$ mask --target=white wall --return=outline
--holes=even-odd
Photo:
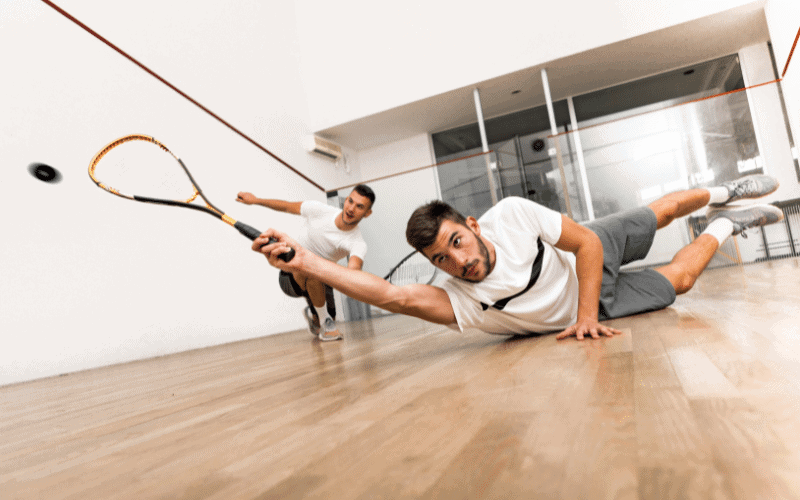
[[[143,205],[106,194],[90,181],[86,169],[94,153],[114,138],[133,132],[150,134],[166,143],[184,159],[210,198],[235,217],[263,230],[272,225],[296,233],[300,219],[234,203],[236,191],[249,188],[264,196],[324,200],[322,193],[50,8],[35,0],[3,0],[0,4],[0,69],[0,147],[4,175],[0,181],[0,207],[5,214],[0,242],[0,328],[4,344],[0,352],[0,385],[19,381],[302,328],[301,304],[284,296],[276,285],[277,272],[249,249],[250,242],[228,226],[208,216],[187,210]],[[254,120],[241,124],[307,171],[315,170],[310,158],[292,142],[307,127],[307,110],[294,61],[284,56],[284,44],[297,39],[292,24],[273,23],[269,36],[275,44],[261,48],[276,54],[262,80],[273,86],[260,103],[237,103],[235,87],[255,84],[233,71],[246,63],[220,48],[217,58],[232,57],[231,67],[190,68],[170,74],[172,62],[190,65],[191,58],[180,58],[165,33],[204,28],[174,9],[169,32],[148,32],[136,5],[119,15],[136,43],[125,43],[133,50],[150,43],[150,58],[162,51],[172,54],[169,59],[148,61],[210,107],[229,112],[233,120],[247,121],[248,112],[236,112],[243,105],[257,110]],[[29,176],[26,167],[30,162],[45,162],[59,169],[65,178],[60,184],[47,185]],[[201,35],[185,32],[179,50],[189,51]],[[85,16],[100,2],[61,2],[66,7],[86,7]],[[225,44],[233,30],[210,43]],[[231,91],[221,92],[213,85],[229,85]],[[266,14],[250,30],[264,26]]]
[[[309,154],[303,148],[303,139],[315,129],[310,122],[307,95],[307,83],[300,71],[302,54],[296,26],[294,2],[247,0],[224,2],[213,0],[176,1],[144,0],[131,4],[93,0],[57,0],[58,5],[200,103],[251,137],[324,188],[337,184],[337,177],[343,170],[337,171],[327,159]],[[355,172],[346,179],[354,179]]]
[[[335,2],[296,2],[303,80],[306,84],[314,128],[320,130],[395,107],[608,44],[755,2],[743,0],[676,0],[668,2],[644,2],[637,0],[590,2],[583,0],[567,0],[559,2],[521,2],[517,0],[497,0],[489,4],[476,0],[410,0],[400,3],[375,2],[368,0],[343,0]]]
[[[786,129],[781,102],[776,85],[765,85],[747,90],[749,103],[759,145],[760,154],[764,160],[765,172],[777,178],[781,184],[778,190],[761,201],[767,202],[792,199],[800,196],[800,186],[792,157],[789,139]],[[767,45],[762,44],[742,49],[739,53],[741,66],[746,85],[750,86],[774,80],[774,72]]]
[[[777,62],[778,70],[782,73],[788,60],[791,49],[800,28],[800,3],[795,0],[768,0],[765,7],[765,11],[771,39]],[[781,83],[796,149],[800,147],[800,50],[795,49],[789,68]]]

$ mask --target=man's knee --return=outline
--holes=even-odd
[[[300,287],[303,291],[307,291],[308,289],[308,278],[307,276],[303,274],[298,272],[299,273],[293,273],[292,275],[294,279],[294,280]]]
[[[678,295],[686,293],[693,288],[696,281],[697,277],[687,272],[683,272],[680,276],[676,283],[673,283],[675,290]]]
[[[315,299],[315,302],[319,301],[326,300],[325,293],[325,285],[321,282],[312,278],[308,278],[305,283],[306,287],[305,289],[310,296]]]
[[[656,216],[658,222],[657,225],[660,228],[668,224],[674,220],[680,209],[680,203],[676,200],[669,197],[669,194],[668,196],[655,201],[647,206],[652,209]]]
[[[694,285],[698,277],[682,266],[674,263],[657,269],[655,270],[662,274],[673,286],[677,295],[683,294],[689,291]]]
[[[306,284],[306,288],[321,289],[324,287],[324,284],[320,281],[313,278],[307,278],[305,282]]]

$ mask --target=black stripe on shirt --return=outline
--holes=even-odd
[[[499,310],[503,310],[509,301],[525,293],[533,287],[537,281],[540,275],[542,267],[545,248],[540,237],[537,240],[538,253],[533,263],[531,271],[531,276],[529,282],[525,288],[518,293],[500,300],[491,306]],[[485,311],[490,307],[486,303],[481,302],[482,309]]]

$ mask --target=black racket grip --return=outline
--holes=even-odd
[[[238,221],[233,225],[239,232],[250,239],[254,241],[257,237],[261,235],[261,231],[258,230],[244,223]],[[285,262],[291,261],[295,254],[295,250],[290,248],[289,251],[280,255],[279,258]],[[267,244],[275,243],[277,240],[273,238],[270,238]]]

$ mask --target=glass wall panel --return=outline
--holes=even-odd
[[[590,193],[596,218],[623,210],[645,205],[669,192],[696,187],[708,187],[749,174],[763,172],[763,162],[758,149],[746,92],[738,92],[713,98],[702,100],[579,129],[583,150]],[[565,134],[558,137],[565,166],[573,163],[570,153],[574,139],[573,134]],[[574,175],[568,184],[571,199],[579,198],[585,188]],[[575,168],[566,168],[574,173]]]
[[[497,170],[500,183],[499,190],[501,194],[500,198],[511,196],[523,196],[523,186],[521,166],[518,158],[516,140],[509,140],[493,146],[492,148],[495,152],[497,160]]]
[[[548,136],[550,131],[528,134],[518,138],[519,146],[519,154],[523,167],[525,186],[524,193],[527,198],[551,209],[564,213],[568,213],[566,204],[563,196],[564,192],[555,152],[556,151],[554,143]]]
[[[493,173],[498,200],[503,197],[500,191],[501,178],[498,174],[498,155],[494,152],[488,152],[441,164],[437,168],[442,196],[442,200],[448,203],[465,216],[481,217],[492,205],[492,200],[487,166]]]
[[[586,188],[582,180],[577,152],[573,134],[564,134],[548,139],[551,146],[551,152],[554,156],[552,177],[558,176],[563,193],[559,193],[559,199],[562,207],[561,211],[574,220],[580,222],[589,220],[589,209],[586,196],[584,192]]]

